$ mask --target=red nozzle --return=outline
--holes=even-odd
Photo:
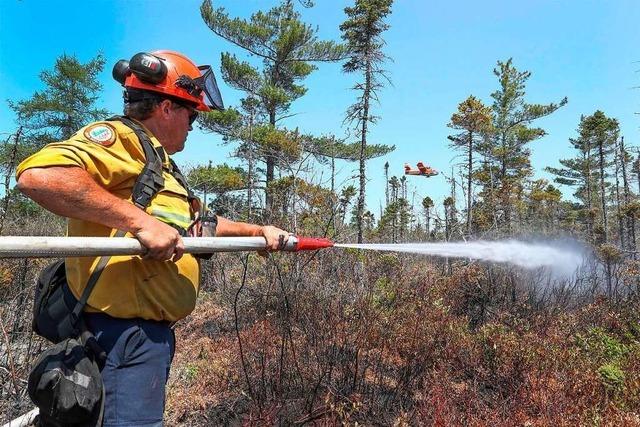
[[[297,240],[295,251],[311,250],[315,250],[332,247],[334,246],[334,243],[330,240],[326,238],[314,238],[308,237],[296,236]]]

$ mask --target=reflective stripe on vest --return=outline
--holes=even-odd
[[[161,147],[154,147],[149,136],[142,127],[127,117],[121,116],[114,116],[107,121],[119,121],[132,130],[136,135],[143,149],[145,157],[145,165],[142,171],[138,176],[134,184],[132,192],[132,200],[134,204],[144,210],[148,206],[155,195],[164,188],[163,167],[163,163],[165,156],[165,150]],[[166,209],[152,208],[152,215],[166,222],[170,222],[181,229],[181,234],[184,234],[192,219]],[[187,196],[188,202],[195,198],[194,194],[189,188],[186,179],[171,158],[169,158],[171,167],[168,171],[187,192]]]

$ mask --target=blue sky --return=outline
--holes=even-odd
[[[481,2],[470,0],[396,0],[386,36],[386,53],[394,60],[386,65],[393,84],[380,93],[381,104],[374,107],[381,120],[371,129],[370,142],[394,144],[397,151],[368,163],[368,205],[378,217],[380,200],[384,198],[383,164],[388,160],[391,174],[402,175],[403,163],[422,160],[447,174],[458,161],[447,143],[447,123],[460,102],[472,94],[488,103],[498,84],[492,70],[498,60],[513,58],[516,68],[533,72],[527,87],[528,102],[548,103],[568,96],[569,104],[535,124],[547,130],[548,135],[532,144],[532,161],[538,177],[547,177],[542,167],[557,164],[557,160],[572,155],[567,139],[574,135],[581,114],[590,114],[599,109],[619,120],[626,143],[638,146],[640,92],[633,87],[640,86],[640,55],[635,53],[640,45],[640,3],[636,0],[485,0]],[[116,61],[142,51],[169,49],[183,52],[199,63],[210,63],[219,71],[220,53],[228,50],[243,57],[243,52],[213,34],[201,20],[198,0],[95,0],[54,2],[29,0],[0,0],[0,99],[23,99],[42,88],[37,73],[53,66],[56,57],[67,52],[86,62],[101,50],[108,61],[100,78],[105,90],[99,105],[118,113],[121,109],[121,87],[111,78],[111,67]],[[283,123],[307,133],[345,135],[342,119],[355,94],[349,89],[354,78],[342,74],[340,64],[322,64],[305,82],[309,93],[292,105],[291,112],[297,114]],[[222,146],[219,136],[193,131],[185,150],[175,157],[182,164],[229,162],[229,147]],[[314,9],[299,8],[305,21],[318,26],[320,38],[339,40],[338,26],[344,19],[343,9],[352,1],[317,0]],[[443,175],[428,179],[410,177],[409,198],[415,193],[416,206],[428,194],[439,204],[450,191]],[[278,2],[271,0],[218,0],[213,6],[224,6],[232,16],[248,17],[254,10],[267,9]],[[15,130],[14,116],[6,106],[0,110],[0,137]],[[236,105],[240,95],[218,78],[226,105]],[[348,182],[355,173],[356,164],[340,163],[339,182]]]

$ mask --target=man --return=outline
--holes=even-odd
[[[185,253],[181,236],[196,216],[197,204],[191,197],[169,156],[183,149],[188,134],[199,111],[224,108],[211,68],[197,66],[182,54],[169,51],[136,54],[130,61],[119,61],[114,68],[114,76],[125,88],[125,119],[91,123],[66,141],[50,144],[20,164],[17,171],[18,188],[35,201],[54,213],[68,218],[68,236],[113,236],[119,230],[137,238],[147,250],[145,257],[127,256],[112,256],[102,271],[85,308],[85,321],[108,356],[102,374],[106,392],[104,426],[154,426],[162,424],[166,383],[175,344],[170,324],[188,315],[194,308],[199,286],[199,263],[193,256]],[[132,202],[136,181],[149,161],[140,138],[150,141],[162,164],[162,184],[146,205]],[[286,241],[288,233],[276,227],[234,222],[217,216],[216,236],[265,236],[267,249],[276,249]],[[67,281],[74,296],[79,299],[98,262],[98,258],[68,258],[66,262]]]

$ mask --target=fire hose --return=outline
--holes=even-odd
[[[43,258],[123,255],[145,255],[146,249],[136,238],[120,237],[62,237],[40,236],[1,236],[0,241],[0,258]],[[197,254],[205,254],[217,252],[266,251],[266,240],[262,237],[184,237],[183,241],[186,253]],[[324,238],[314,238],[291,235],[281,250],[291,252],[314,250],[331,247],[335,244],[331,240]]]
[[[0,236],[0,258],[39,258],[126,255],[143,255],[147,249],[135,238],[119,237],[62,237],[40,236]],[[266,240],[262,237],[199,237],[191,238],[182,238],[186,253],[197,254],[206,254],[216,252],[226,252],[259,251],[266,250]],[[331,240],[324,238],[314,238],[290,235],[281,250],[291,252],[315,250],[335,246]],[[24,427],[30,425],[38,414],[38,408],[4,425],[3,427]]]

